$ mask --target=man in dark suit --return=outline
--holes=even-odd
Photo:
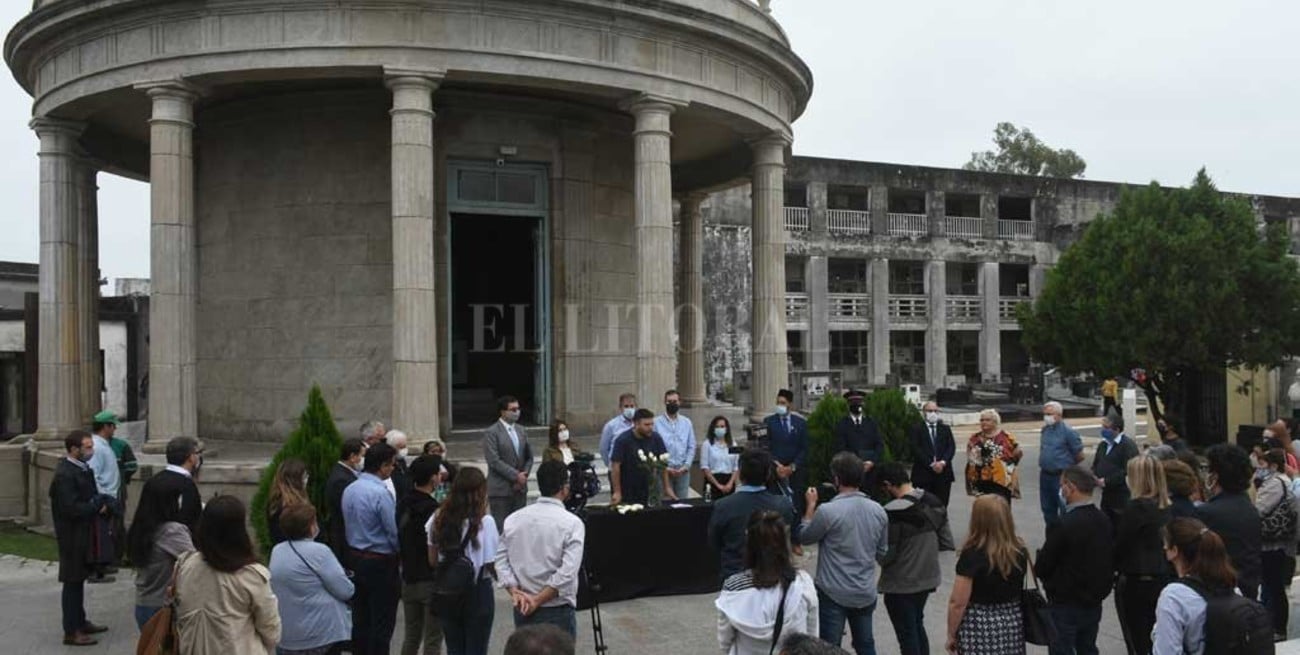
[[[1138,455],[1138,449],[1133,439],[1124,433],[1124,423],[1120,415],[1113,413],[1103,416],[1101,433],[1102,441],[1097,447],[1092,468],[1102,489],[1100,506],[1102,510],[1111,521],[1113,526],[1117,526],[1119,516],[1128,502],[1130,493],[1127,483],[1127,462]]]
[[[362,464],[366,443],[360,438],[350,438],[343,442],[340,459],[332,468],[326,482],[325,496],[328,507],[327,532],[329,544],[341,564],[346,568],[348,550],[345,525],[342,509],[342,498],[346,487],[356,480]]]
[[[849,404],[850,414],[837,424],[834,431],[835,443],[834,453],[847,451],[856,455],[863,461],[864,475],[861,489],[871,497],[879,493],[875,479],[874,468],[884,457],[884,447],[883,438],[875,421],[865,413],[864,394],[860,391],[852,390],[846,393]]]
[[[94,444],[91,434],[80,429],[68,434],[64,439],[66,456],[57,464],[49,492],[52,516],[60,559],[58,578],[63,585],[62,596],[62,619],[65,645],[84,646],[98,643],[88,635],[108,630],[87,620],[84,608],[84,585],[91,572],[88,562],[91,555],[92,522],[96,516],[108,513],[108,501],[115,500],[98,493],[94,476],[87,463],[93,454]]]
[[[778,483],[784,493],[788,494],[797,511],[801,516],[804,506],[804,492],[807,487],[808,473],[804,467],[809,444],[809,437],[806,420],[792,412],[793,393],[786,389],[780,389],[777,396],[776,412],[766,417],[764,421],[770,443],[771,454],[775,462]]]
[[[952,467],[952,461],[956,453],[955,441],[951,428],[940,420],[937,404],[932,400],[923,405],[925,421],[912,429],[910,436],[913,463],[911,478],[913,485],[932,493],[941,500],[946,508],[949,501],[951,487],[955,479]]]
[[[488,468],[487,485],[490,511],[500,530],[509,515],[526,505],[527,484],[534,462],[526,431],[517,423],[520,416],[520,403],[513,396],[503,396],[498,401],[499,419],[485,430],[483,441],[484,457]]]
[[[1034,572],[1043,585],[1050,603],[1049,609],[1057,631],[1056,643],[1050,646],[1050,653],[1077,653],[1081,655],[1099,653],[1096,644],[1102,612],[1102,601],[1110,594],[1113,577],[1112,559],[1113,541],[1110,520],[1090,501],[1097,483],[1091,472],[1078,464],[1065,469],[1061,476],[1059,490],[1067,504],[1057,526],[1047,533],[1046,542],[1038,554]],[[1053,489],[1044,489],[1041,493],[1053,493]]]

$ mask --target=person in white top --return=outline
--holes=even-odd
[[[510,593],[514,610],[515,627],[543,623],[554,624],[576,638],[576,603],[579,570],[583,556],[585,529],[583,522],[563,507],[569,491],[567,467],[559,461],[548,460],[539,467],[537,476],[541,497],[533,504],[513,514],[506,520],[495,562],[501,586]]]
[[[436,570],[445,557],[458,557],[464,542],[464,554],[473,564],[476,582],[474,588],[459,602],[438,608],[448,655],[487,655],[494,617],[493,580],[495,576],[493,561],[498,549],[499,535],[496,522],[488,512],[486,477],[479,469],[466,466],[458,472],[450,493],[425,526],[429,547],[429,562]]]
[[[707,497],[715,500],[726,496],[733,492],[736,486],[736,472],[738,455],[730,454],[734,444],[728,419],[720,415],[713,419],[706,434],[707,443],[700,449],[700,468],[706,482]]]
[[[796,571],[792,564],[788,530],[783,515],[774,511],[756,512],[748,524],[744,570],[729,577],[715,603],[718,613],[718,638],[721,651],[730,655],[766,655],[782,651],[782,644],[792,635],[798,633],[817,635],[819,630],[819,601],[813,580],[805,571]]]

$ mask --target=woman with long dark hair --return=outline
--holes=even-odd
[[[551,425],[548,431],[548,447],[544,450],[542,461],[558,461],[567,466],[572,463],[578,458],[586,454],[571,444],[569,427],[565,421],[556,418]]]
[[[270,655],[280,640],[281,626],[276,599],[271,590],[267,568],[259,564],[246,526],[247,512],[242,501],[232,496],[217,496],[204,508],[195,533],[196,552],[184,554],[177,562],[176,587],[176,623],[179,641],[178,651],[187,655]]]
[[[750,518],[746,533],[745,570],[728,577],[715,604],[718,610],[718,635],[720,648],[730,655],[767,655],[773,651],[780,652],[782,643],[790,636],[797,633],[817,635],[819,629],[817,593],[812,579],[805,571],[797,571],[792,564],[788,528],[781,514],[771,510],[755,512]],[[778,612],[782,615],[779,636],[776,621]]]
[[[736,485],[735,474],[737,466],[737,455],[730,454],[734,444],[729,421],[725,416],[720,415],[713,418],[706,433],[707,444],[700,451],[700,467],[705,480],[710,497],[716,499],[732,494]]]
[[[1173,565],[1179,578],[1177,582],[1168,584],[1162,591],[1157,602],[1152,655],[1202,655],[1204,651],[1206,601],[1194,587],[1198,587],[1212,594],[1231,594],[1237,583],[1236,573],[1232,567],[1223,540],[1200,521],[1192,518],[1176,518],[1161,531],[1166,557]]]
[[[1021,603],[1021,594],[1028,565],[1028,552],[1023,542],[1016,534],[1009,503],[1001,494],[988,494],[977,497],[973,503],[968,537],[959,552],[955,581],[949,602],[947,652],[965,655],[1024,655],[1025,649]]]
[[[309,503],[307,491],[308,475],[305,463],[299,458],[291,457],[281,461],[271,485],[266,505],[268,531],[273,545],[285,541],[286,537],[280,525],[280,515],[288,505]]]
[[[189,528],[179,521],[181,510],[181,488],[168,488],[156,493],[146,493],[141,495],[132,524],[127,536],[129,557],[135,566],[136,603],[135,616],[138,627],[143,627],[148,620],[164,606],[166,601],[166,588],[171,580],[176,561],[183,554],[195,550]]]
[[[499,530],[488,510],[486,478],[478,468],[465,467],[457,475],[449,494],[426,525],[429,543],[429,563],[436,569],[448,557],[458,557],[464,543],[464,554],[473,564],[476,583],[461,603],[439,608],[448,655],[487,655],[494,614],[493,584],[495,576],[494,562],[499,540]]]

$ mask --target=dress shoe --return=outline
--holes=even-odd
[[[98,641],[80,632],[69,635],[65,635],[63,642],[64,645],[77,646],[88,646],[97,644]]]
[[[81,631],[84,634],[95,634],[105,632],[109,629],[107,626],[99,625],[87,621]]]
[[[116,578],[113,576],[107,576],[102,575],[93,577],[87,579],[86,582],[90,584],[97,584],[110,583],[115,582]]]

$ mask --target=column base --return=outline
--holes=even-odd
[[[23,436],[29,436],[34,441],[40,443],[56,443],[61,444],[71,429],[63,430],[56,428],[39,428],[36,432],[30,435],[21,435],[14,440],[19,439]]]
[[[686,408],[710,406],[711,404],[710,400],[703,396],[699,396],[695,397],[681,397],[681,405]]]
[[[166,440],[148,439],[141,445],[141,451],[146,454],[158,455],[165,454],[166,448],[170,438]],[[197,439],[199,445],[199,449],[203,451],[205,456],[210,457],[216,454],[216,451],[208,450],[205,443],[202,439]]]

